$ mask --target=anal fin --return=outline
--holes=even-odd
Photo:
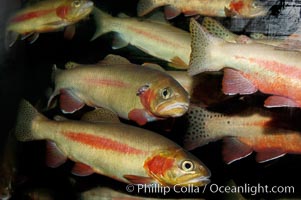
[[[117,33],[116,34],[113,40],[112,45],[112,49],[119,49],[125,47],[130,43],[124,39],[121,34]]]
[[[267,98],[264,103],[264,106],[269,108],[274,107],[298,107],[301,106],[297,104],[297,103],[290,99],[286,97],[278,96],[271,96]]]
[[[226,68],[228,69],[224,69],[224,75],[222,83],[222,88],[224,93],[228,95],[242,94],[251,94],[256,92],[257,90],[257,88],[247,79],[238,71],[232,69]]]
[[[230,164],[235,161],[243,158],[246,157],[252,153],[253,151],[251,147],[241,142],[237,139],[233,137],[229,137],[224,139],[223,153],[224,161],[228,164]]]
[[[78,110],[82,108],[85,104],[69,90],[65,89],[61,89],[60,92],[60,104],[61,110],[65,113],[73,113]]]
[[[267,151],[257,152],[256,156],[256,160],[259,164],[260,163],[266,162],[271,160],[276,159],[285,155],[286,153],[282,151],[278,150],[271,150]]]

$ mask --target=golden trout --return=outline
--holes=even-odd
[[[187,16],[196,15],[198,14],[207,16],[224,17],[236,17],[251,18],[261,16],[265,16],[267,13],[269,8],[259,1],[257,0],[188,0],[190,1],[182,0],[139,0],[137,8],[138,16],[143,16],[147,14],[156,8],[163,6],[165,6],[165,14],[167,19],[171,19],[183,13]]]
[[[32,37],[33,43],[37,38],[39,33],[56,31],[62,28],[75,23],[87,16],[91,12],[93,8],[93,2],[86,0],[46,0],[37,3],[31,6],[24,8],[17,12],[9,19],[8,24],[6,28],[6,46],[12,46],[16,40],[19,34],[25,37],[34,34],[33,39]]]
[[[60,107],[64,113],[72,113],[81,108],[86,104],[93,107],[101,107],[106,108],[118,114],[119,117],[132,120],[141,125],[151,121],[172,117],[177,117],[181,116],[187,111],[189,104],[189,95],[181,85],[169,75],[161,71],[146,67],[142,67],[125,61],[122,64],[118,56],[109,55],[100,63],[92,65],[80,65],[68,70],[57,70],[54,75],[55,79],[55,90],[49,101],[49,105],[55,96],[60,94]]]
[[[189,59],[191,50],[190,43],[190,34],[165,22],[161,19],[155,20],[145,20],[127,17],[113,17],[96,8],[93,10],[97,25],[97,29],[92,39],[93,40],[102,35],[109,32],[117,32],[116,36],[113,42],[113,49],[116,49],[124,47],[130,44],[155,57],[169,62],[172,67],[183,69],[188,69]]]
[[[20,104],[19,112],[15,129],[17,139],[21,141],[42,140],[49,140],[47,148],[47,164],[51,167],[56,167],[64,163],[68,157],[76,163],[72,171],[73,175],[86,176],[95,173],[104,175],[125,183],[142,184],[160,184],[166,186],[173,186],[177,184],[184,186],[191,184],[197,186],[201,186],[209,182],[210,171],[205,167],[203,163],[170,140],[156,133],[136,127],[120,123],[108,122],[95,122],[75,121],[64,119],[57,121],[51,120],[42,115],[26,101],[24,99]]]
[[[252,153],[253,151],[257,152],[256,157],[256,162],[264,162],[275,159],[288,153],[295,154],[301,154],[301,132],[290,129],[289,123],[283,122],[279,116],[275,116],[273,113],[262,110],[245,111],[241,113],[229,115],[216,112],[212,112],[200,107],[191,106],[187,116],[189,123],[187,133],[185,137],[184,144],[185,148],[191,150],[195,148],[220,139],[224,139],[223,153],[224,159],[228,164],[245,157]]]
[[[190,64],[189,74],[192,75],[207,71],[218,71],[224,68],[223,88],[223,92],[228,95],[241,94],[252,94],[259,90],[260,92],[272,95],[265,102],[265,107],[301,107],[301,80],[301,52],[280,50],[273,46],[255,43],[239,44],[227,42],[206,32],[196,20],[192,19],[190,26],[192,37],[192,50]]]

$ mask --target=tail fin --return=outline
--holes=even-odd
[[[191,42],[191,53],[190,58],[189,69],[188,71],[189,75],[194,75],[207,71],[216,71],[220,70],[223,66],[219,66],[215,61],[216,66],[212,65],[211,52],[211,46],[218,44],[216,43],[221,43],[225,42],[222,39],[215,37],[211,35],[203,28],[201,26],[195,19],[191,18],[190,22]]]
[[[35,140],[36,138],[35,134],[34,136],[34,131],[32,130],[33,126],[33,121],[37,120],[38,119],[49,120],[38,112],[30,103],[25,100],[21,100],[20,104],[19,105],[19,111],[16,123],[15,132],[16,138],[20,141],[28,141]]]
[[[202,24],[206,29],[207,30],[212,34],[220,38],[226,40],[224,41],[236,43],[236,40],[239,36],[233,33],[228,30],[221,24],[217,21],[212,18],[208,17],[205,17],[203,20]]]
[[[96,25],[96,30],[93,36],[90,41],[92,41],[99,37],[100,36],[111,31],[108,26],[111,24],[108,20],[113,19],[113,17],[106,13],[95,7],[94,6],[93,13]]]
[[[139,17],[143,16],[149,13],[156,8],[159,7],[166,5],[168,5],[163,1],[158,2],[158,0],[141,0],[138,2],[137,9],[137,13]]]
[[[214,141],[221,138],[216,136],[214,132],[212,133],[209,127],[210,123],[214,122],[218,117],[222,117],[222,114],[208,111],[204,108],[197,106],[191,106],[189,110],[186,115],[186,116],[188,120],[188,127],[184,140],[184,146],[187,150],[191,150],[204,145],[212,141]]]

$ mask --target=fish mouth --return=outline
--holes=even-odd
[[[93,6],[94,8],[94,3],[92,1],[88,1],[84,3],[80,9],[80,11],[84,16],[90,14],[88,13],[92,12]]]
[[[171,117],[179,117],[183,115],[188,109],[189,108],[189,104],[187,103],[176,103],[165,106],[164,105],[164,104],[159,105],[157,109],[159,114],[162,116],[166,116],[164,115]]]
[[[180,185],[183,186],[187,185],[185,186],[189,185],[198,186],[203,186],[208,184],[212,181],[210,179],[210,174],[209,176],[196,177],[187,181],[183,183],[178,184]]]
[[[89,1],[85,3],[82,8],[85,9],[90,8],[94,6],[94,3],[91,1]]]

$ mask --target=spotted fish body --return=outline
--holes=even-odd
[[[267,8],[261,3],[257,1],[251,0],[188,0],[190,1],[182,0],[139,0],[137,8],[138,16],[142,16],[147,14],[156,8],[163,6],[165,6],[165,10],[166,16],[169,19],[173,18],[182,13],[188,16],[198,14],[206,16],[225,17],[231,16],[232,17],[239,17],[250,18],[254,17],[263,16],[267,14]]]
[[[101,107],[106,108],[114,112],[121,118],[133,120],[142,125],[150,121],[171,117],[178,117],[182,115],[187,111],[189,104],[189,95],[181,85],[169,75],[161,71],[128,63],[118,64],[110,63],[100,63],[93,65],[80,65],[72,69],[66,70],[58,70],[55,74],[55,90],[49,102],[57,95],[60,94],[61,109],[66,113],[71,113],[81,108],[86,104],[93,107]],[[110,57],[117,58],[112,55],[106,58],[105,61]]]
[[[301,107],[301,86],[300,82],[301,78],[301,53],[297,51],[287,51],[278,49],[273,46],[254,43],[240,44],[230,43],[213,36],[208,33],[194,20],[191,21],[192,45],[192,50],[189,73],[192,75],[207,71],[218,71],[224,68],[223,91],[227,95],[242,94],[251,94],[259,90],[260,92],[273,95],[268,98],[265,102],[266,107]]]
[[[20,105],[19,115],[17,120],[16,131],[17,139],[21,141],[40,140],[48,140],[53,141],[47,146],[48,153],[47,164],[52,167],[56,167],[64,163],[68,158],[76,162],[72,172],[77,175],[86,176],[94,173],[98,173],[126,183],[145,184],[159,183],[164,185],[189,184],[202,185],[208,183],[208,177],[210,173],[202,163],[173,142],[153,132],[136,127],[114,122],[93,122],[64,120],[54,121],[48,119],[39,113],[27,102],[23,100]],[[189,169],[187,169],[187,162],[189,162]]]
[[[253,151],[257,152],[256,159],[259,162],[263,162],[280,157],[288,153],[297,154],[301,154],[301,133],[285,127],[280,127],[281,123],[275,121],[275,116],[270,112],[258,109],[257,111],[245,111],[242,113],[229,115],[216,112],[212,112],[200,107],[192,106],[186,116],[187,116],[189,123],[187,132],[184,143],[186,148],[190,150],[195,148],[217,140],[224,139],[224,144],[223,151],[225,162],[230,163],[251,154]]]
[[[144,19],[132,18],[127,16],[119,17],[113,17],[96,8],[95,8],[93,12],[95,16],[95,20],[97,25],[97,29],[92,39],[93,40],[102,35],[109,32],[113,32],[117,33],[114,39],[113,45],[113,49],[118,49],[126,46],[130,44],[136,47],[152,56],[169,62],[172,67],[183,69],[187,69],[189,62],[191,49],[190,44],[190,35],[188,32],[175,27],[161,19],[148,20]]]

